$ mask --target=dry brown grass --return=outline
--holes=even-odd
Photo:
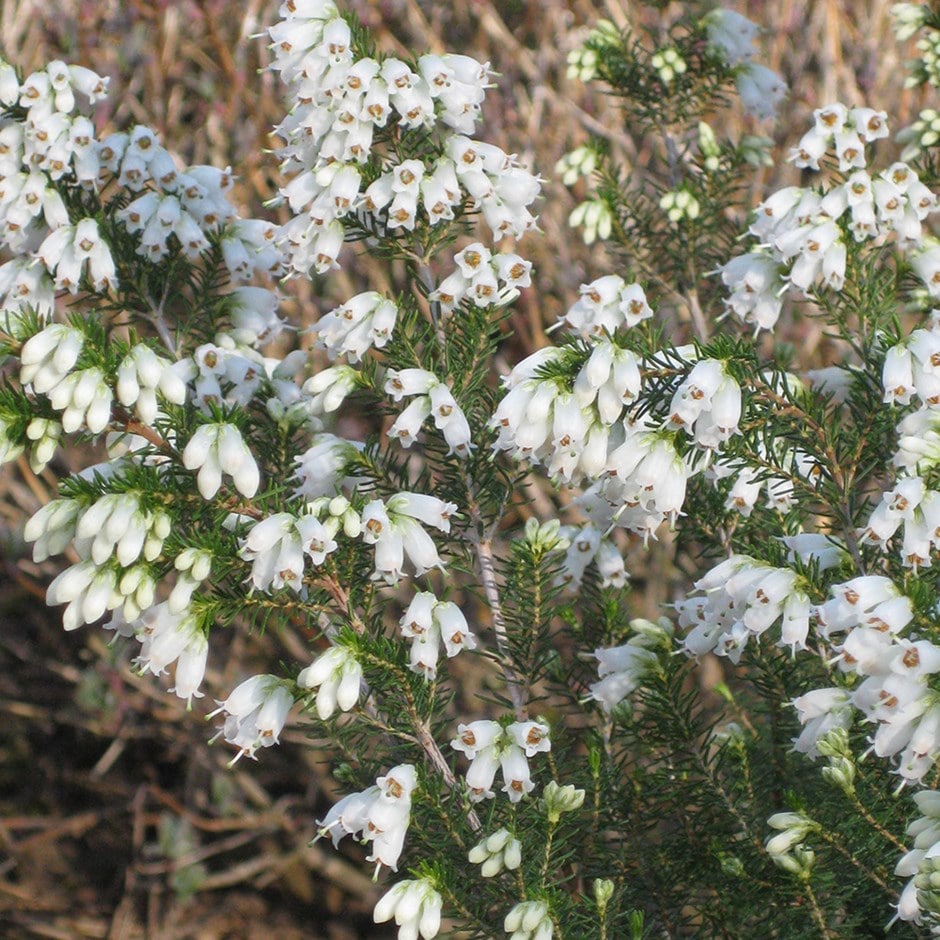
[[[36,479],[23,462],[2,471],[3,588],[0,594],[0,936],[65,938],[331,938],[379,936],[368,917],[374,890],[352,856],[306,845],[314,830],[313,807],[324,803],[316,751],[298,745],[304,733],[296,728],[282,748],[264,753],[259,764],[226,770],[227,752],[205,748],[206,725],[187,713],[151,679],[138,679],[92,628],[64,635],[56,613],[45,610],[42,595],[53,569],[26,560],[19,532],[24,518],[55,493],[52,473]],[[60,57],[113,76],[110,103],[99,112],[102,126],[148,123],[187,161],[232,165],[241,176],[237,197],[249,214],[264,214],[261,204],[276,188],[274,162],[263,151],[282,108],[273,76],[256,72],[267,61],[263,40],[252,37],[277,17],[275,0],[162,0],[4,0],[0,6],[0,40],[7,58],[28,70]],[[620,24],[655,20],[656,14],[623,0],[469,0],[461,4],[411,0],[351,0],[385,50],[421,48],[463,50],[490,62],[501,75],[487,105],[485,135],[538,168],[546,178],[540,236],[529,238],[524,250],[537,264],[536,286],[522,297],[512,321],[520,354],[546,343],[545,328],[570,303],[579,283],[611,269],[604,251],[588,251],[566,228],[573,199],[550,175],[557,159],[591,132],[607,135],[641,170],[645,155],[624,138],[615,102],[565,79],[565,57],[600,15]],[[901,89],[903,53],[892,39],[885,0],[754,0],[737,8],[770,27],[768,64],[784,72],[793,89],[774,131],[778,142],[792,142],[802,131],[812,108],[835,98],[885,107],[899,128],[920,105],[918,94]],[[304,659],[303,625],[261,639],[232,635],[228,655],[217,653],[209,679],[212,689],[231,688],[236,662]],[[381,275],[365,260],[324,287],[293,285],[299,320]],[[167,859],[156,843],[161,820],[186,820],[194,837],[183,859]],[[186,900],[174,887],[194,863],[206,866],[200,892]],[[787,166],[765,173],[758,186],[777,186],[794,178]],[[798,341],[820,344],[811,327]]]

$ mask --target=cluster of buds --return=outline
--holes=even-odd
[[[815,854],[805,841],[808,835],[819,829],[819,825],[804,814],[796,812],[780,812],[768,818],[768,825],[777,832],[766,841],[765,848],[772,861],[779,867],[799,877],[807,877],[815,859]]]
[[[507,828],[500,828],[473,847],[468,854],[468,859],[471,863],[481,865],[480,872],[482,877],[487,878],[493,877],[505,870],[517,870],[521,864],[521,844]]]
[[[434,881],[427,878],[408,880],[397,883],[379,899],[375,906],[373,916],[375,923],[383,923],[393,918],[399,927],[398,940],[416,940],[419,936],[425,940],[431,940],[436,937],[440,928],[443,899],[436,889]]]
[[[913,841],[913,847],[898,861],[894,874],[909,879],[898,900],[898,918],[904,921],[922,924],[926,916],[935,919],[940,915],[940,893],[936,890],[940,879],[940,792],[933,790],[922,790],[913,797],[921,816],[913,821],[907,828],[906,833]]]
[[[332,716],[338,707],[345,712],[353,708],[358,701],[362,679],[362,668],[352,651],[342,646],[333,646],[318,657],[315,661],[300,672],[297,681],[301,688],[316,690],[315,707],[320,720],[326,720]]]
[[[260,482],[260,471],[238,428],[228,423],[207,423],[199,426],[188,442],[182,454],[182,464],[188,470],[197,470],[197,488],[204,499],[211,500],[221,488],[223,473],[232,477],[235,487],[242,495],[250,498],[257,492]]]

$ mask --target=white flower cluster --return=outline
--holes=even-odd
[[[547,366],[564,363],[567,353],[562,347],[545,347],[518,363],[504,380],[507,391],[489,424],[499,432],[494,449],[510,451],[515,458],[545,464],[552,476],[569,483],[596,478],[605,471],[612,450],[621,444],[627,431],[623,418],[624,406],[636,401],[641,386],[640,365],[636,355],[605,338],[597,342],[572,384],[561,377],[543,378],[539,375]]]
[[[210,235],[225,230],[220,245],[231,279],[247,280],[256,273],[283,274],[283,258],[274,243],[275,226],[262,220],[240,220],[227,196],[235,182],[229,171],[206,165],[192,166],[179,171],[174,160],[149,128],[137,126],[128,133],[112,134],[102,142],[103,167],[116,175],[119,183],[139,195],[116,214],[128,232],[141,235],[137,253],[156,263],[169,253],[171,235],[187,259],[195,260],[210,247]]]
[[[551,746],[548,726],[535,721],[514,722],[505,728],[494,720],[478,720],[465,724],[458,724],[457,735],[451,742],[452,748],[463,753],[471,762],[465,777],[470,800],[476,802],[495,797],[492,786],[497,770],[501,768],[504,781],[503,790],[512,802],[517,802],[534,789],[527,760],[540,752],[548,752]]]
[[[906,922],[912,922],[919,925],[925,922],[924,914],[930,917],[929,923],[935,924],[940,915],[940,898],[937,891],[937,883],[940,872],[940,792],[933,790],[923,790],[914,794],[913,798],[921,815],[907,827],[906,833],[913,841],[913,846],[898,862],[894,872],[897,876],[909,878],[898,900],[898,918]],[[930,934],[936,935],[937,930],[935,925]]]
[[[364,842],[371,841],[373,850],[368,860],[395,870],[404,844],[404,839],[409,826],[412,794],[417,786],[417,773],[412,765],[401,763],[376,780],[376,784],[363,791],[348,795],[335,804],[323,820],[317,822],[320,838],[329,834],[335,847],[347,834]]]
[[[737,430],[742,408],[742,392],[723,361],[700,359],[691,345],[674,350],[679,362],[644,361],[609,336],[622,325],[631,326],[651,315],[640,285],[628,285],[616,275],[583,286],[581,298],[563,319],[581,332],[587,343],[587,357],[579,347],[544,347],[517,364],[503,381],[507,391],[489,424],[499,432],[493,449],[509,451],[514,458],[544,465],[557,482],[574,485],[596,480],[579,500],[593,525],[605,531],[614,524],[648,536],[667,518],[675,519],[683,505],[693,462],[677,448],[676,433],[679,429],[708,454],[703,468]],[[672,398],[668,414],[658,421],[650,411],[635,419],[627,411],[641,396],[644,370],[671,384]],[[573,560],[578,556],[569,550],[572,579],[584,572]]]
[[[315,705],[320,720],[326,720],[334,714],[337,706],[344,712],[353,708],[358,701],[363,674],[361,666],[352,651],[342,646],[333,646],[318,657],[315,661],[300,672],[297,680],[299,687],[317,690]]]
[[[364,447],[363,443],[348,440],[329,433],[313,435],[310,448],[293,459],[298,468],[294,477],[300,482],[294,493],[294,497],[310,500],[320,497],[334,495],[342,488],[353,489],[361,479],[345,475],[346,467],[358,457]]]
[[[373,915],[375,923],[383,923],[393,918],[399,927],[398,940],[418,940],[419,935],[424,940],[430,940],[437,936],[440,926],[443,900],[431,879],[423,878],[398,882],[376,902]]]
[[[357,363],[370,348],[383,348],[390,338],[398,316],[398,309],[395,303],[372,290],[355,296],[341,306],[329,312],[305,331],[317,337],[317,346],[326,349],[331,361],[339,355],[345,354],[350,362]]]
[[[168,360],[158,355],[146,344],[138,343],[131,348],[118,367],[116,374],[116,397],[122,406],[133,409],[143,424],[152,425],[159,413],[158,393],[171,403],[180,405],[186,402],[186,384],[180,374],[181,370]]]
[[[362,536],[365,543],[375,545],[375,570],[373,577],[392,585],[397,583],[403,575],[403,565],[406,556],[414,568],[416,575],[420,576],[432,568],[442,568],[442,562],[432,537],[422,528],[422,524],[446,533],[450,532],[450,520],[457,509],[456,505],[429,495],[410,492],[400,492],[386,500],[374,499],[365,506],[361,514]]]
[[[93,183],[97,178],[97,172],[93,125],[87,117],[76,114],[76,91],[92,104],[105,96],[108,82],[88,69],[54,60],[44,69],[31,73],[20,85],[13,68],[1,62],[0,103],[7,108],[18,104],[27,111],[22,122],[8,115],[0,124],[0,208],[4,217],[0,229],[0,241],[16,255],[41,240],[42,233],[68,223],[67,211],[53,183],[72,171],[80,183]]]
[[[926,327],[913,330],[908,337],[886,351],[882,375],[885,402],[902,406],[916,404],[916,410],[904,416],[897,425],[898,445],[892,462],[903,471],[901,475],[883,495],[862,533],[863,538],[886,549],[889,541],[903,524],[900,553],[904,565],[910,567],[931,566],[933,553],[940,548],[940,493],[928,487],[926,478],[940,457],[940,327],[940,311],[934,310]]]
[[[636,283],[629,284],[618,275],[606,275],[580,287],[578,301],[568,309],[561,319],[571,331],[587,336],[601,338],[612,335],[621,327],[633,327],[644,320],[652,318],[653,313],[642,287]]]
[[[725,305],[743,322],[752,323],[759,329],[772,329],[780,314],[783,293],[791,286],[805,292],[819,284],[837,291],[843,289],[847,252],[843,228],[847,228],[856,242],[879,239],[894,231],[902,248],[910,250],[921,243],[924,219],[939,208],[937,198],[918,178],[914,170],[904,163],[894,163],[875,178],[868,173],[865,144],[887,136],[886,114],[865,107],[848,108],[838,103],[814,111],[815,122],[789,157],[799,167],[819,170],[821,159],[831,152],[846,180],[826,190],[793,186],[777,191],[760,205],[748,231],[758,239],[761,247],[728,261],[720,270],[723,282],[732,292]],[[937,273],[936,291],[940,291],[940,258],[925,252],[914,253],[913,265],[929,287]]]
[[[885,492],[869,519],[868,525],[862,532],[862,541],[884,546],[903,525],[903,535],[900,548],[902,563],[908,567],[930,566],[932,559],[932,550],[940,549],[940,492],[927,489],[925,481],[918,476],[904,478],[896,482],[893,488]]]
[[[20,381],[24,388],[36,394],[46,395],[53,408],[62,412],[61,422],[64,432],[73,433],[84,427],[93,434],[98,434],[105,430],[110,422],[113,393],[105,375],[97,366],[75,369],[85,344],[85,337],[82,331],[72,326],[53,323],[31,336],[23,345],[20,354]]]
[[[767,67],[753,62],[753,44],[760,31],[759,27],[747,18],[732,10],[719,8],[710,12],[703,21],[709,45],[731,66],[735,68],[735,80],[739,95],[746,112],[762,119],[773,117],[777,106],[786,94],[787,86],[779,75]]]
[[[493,877],[505,870],[513,871],[519,868],[521,864],[521,844],[507,828],[500,828],[485,838],[471,849],[468,855],[468,859],[471,863],[481,865],[480,871],[481,877],[488,878]]]
[[[321,520],[315,506],[308,504],[308,511],[299,516],[286,512],[275,513],[255,524],[240,545],[239,556],[253,565],[249,579],[253,589],[268,592],[288,587],[298,593],[304,593],[305,556],[316,566],[320,566],[337,547],[335,537],[342,526],[350,537],[355,538],[362,532],[359,516],[344,497],[338,495],[330,501],[339,512],[328,512],[325,522]]]
[[[634,634],[625,644],[605,649],[597,648],[593,654],[597,661],[599,681],[590,686],[590,698],[600,703],[605,712],[609,712],[640,685],[645,677],[658,667],[657,648],[670,650],[673,631],[672,623],[665,617],[656,622],[637,618],[629,623]]]
[[[811,606],[809,598],[801,588],[797,574],[789,569],[771,567],[745,555],[734,555],[720,563],[695,583],[694,588],[703,594],[688,597],[676,605],[679,615],[679,625],[687,631],[683,641],[684,650],[694,657],[711,652],[737,663],[750,638],[760,636],[780,619],[781,623],[779,646],[789,646],[793,651],[806,648]]]
[[[204,499],[211,500],[221,488],[223,474],[231,476],[238,492],[249,498],[255,495],[260,485],[260,471],[251,452],[237,427],[233,424],[222,422],[201,424],[189,439],[182,453],[182,464],[188,471],[197,470],[197,488]]]
[[[525,901],[517,904],[509,911],[504,920],[504,929],[510,936],[510,940],[550,940],[554,935],[554,927],[549,912],[548,905],[543,901]]]
[[[734,378],[728,374],[726,364],[719,360],[704,359],[697,361],[674,393],[670,407],[668,422],[672,426],[681,428],[689,434],[699,446],[708,449],[716,449],[738,431],[742,405],[741,390]]]
[[[414,230],[421,208],[431,225],[452,218],[465,207],[479,210],[495,234],[519,236],[536,224],[528,208],[539,192],[539,181],[499,148],[464,136],[473,130],[488,83],[490,67],[464,55],[422,55],[414,72],[402,59],[355,58],[352,32],[330,0],[313,0],[307,3],[282,6],[282,21],[269,30],[275,60],[272,67],[290,87],[296,104],[276,131],[287,143],[281,152],[284,171],[294,176],[280,192],[296,215],[280,232],[295,273],[324,272],[334,267],[345,236],[343,218],[354,213],[367,214],[387,230]],[[430,168],[414,158],[396,163],[386,156],[382,174],[364,189],[360,166],[370,158],[377,133],[394,123],[403,130],[433,127],[438,121],[449,129],[443,136],[440,156]]]
[[[432,592],[417,592],[400,620],[401,634],[410,641],[410,669],[432,681],[436,676],[441,644],[443,641],[446,656],[451,659],[465,649],[476,649],[477,643],[460,608],[454,602],[440,601]]]
[[[603,587],[613,586],[619,588],[624,587],[629,577],[620,551],[614,542],[606,537],[602,529],[589,523],[581,526],[561,526],[557,532],[567,543],[564,560],[558,578],[569,590],[577,590],[580,586],[588,565],[594,562],[601,577]]]
[[[451,313],[465,298],[478,307],[502,306],[511,302],[518,296],[520,289],[530,286],[531,263],[514,253],[493,253],[480,242],[474,242],[457,253],[454,258],[456,268],[429,296],[429,300],[438,302],[443,313]]]
[[[465,414],[457,402],[449,386],[437,378],[432,372],[417,368],[410,368],[401,370],[387,369],[384,390],[396,403],[408,396],[411,400],[388,431],[389,438],[398,440],[402,447],[408,448],[413,444],[422,425],[428,417],[432,417],[436,428],[440,431],[449,448],[448,452],[462,458],[468,457],[472,448],[470,426]]]
[[[903,341],[887,350],[882,375],[885,402],[908,405],[916,395],[923,407],[940,407],[940,316],[934,311],[926,328],[916,329]]]
[[[313,424],[313,397],[299,389],[293,377],[306,360],[306,354],[301,350],[295,350],[282,359],[266,357],[249,345],[237,342],[233,334],[217,333],[213,342],[199,345],[190,357],[180,360],[173,368],[192,386],[194,403],[205,415],[212,415],[213,407],[221,404],[245,407],[263,390],[274,391],[274,397],[265,402],[272,415],[280,410],[285,413],[299,410]],[[239,308],[233,311],[233,321],[245,323],[239,314],[248,308]],[[257,290],[266,295],[273,293],[262,289],[241,288],[238,290]],[[245,335],[245,331],[236,328],[233,332]],[[264,328],[255,321],[254,326]]]
[[[219,733],[229,743],[235,746],[238,750],[232,764],[244,755],[254,759],[257,749],[270,747],[279,743],[279,736],[294,702],[293,695],[285,682],[276,676],[266,674],[253,676],[238,685],[224,701],[217,701],[218,708],[207,717],[225,712],[225,721]]]
[[[869,575],[831,586],[831,599],[815,609],[817,631],[833,648],[840,671],[858,676],[861,680],[851,691],[851,704],[877,726],[872,738],[872,750],[880,757],[898,757],[897,771],[906,781],[920,781],[940,757],[940,706],[930,685],[931,677],[940,671],[940,647],[911,633],[902,636],[914,617],[911,601],[886,577]],[[844,710],[847,704],[842,696],[830,691],[831,702],[821,699],[823,708]],[[799,749],[812,750],[819,738],[805,733],[798,740]],[[811,719],[823,717],[818,707],[804,713]],[[819,731],[825,731],[825,722],[820,722]]]
[[[171,691],[190,705],[193,697],[201,697],[202,693],[198,690],[204,678],[208,653],[208,642],[205,632],[196,619],[188,610],[175,612],[167,601],[150,607],[135,620],[127,622],[112,621],[111,627],[123,635],[134,635],[141,643],[141,652],[134,660],[143,674],[150,673],[157,676],[164,674],[168,666],[175,663],[175,683]]]
[[[226,195],[232,184],[231,174],[205,165],[179,171],[173,157],[158,142],[152,129],[141,126],[97,140],[91,118],[77,111],[76,92],[93,104],[105,95],[108,81],[85,68],[56,61],[27,77],[20,86],[11,67],[1,64],[0,104],[24,106],[27,115],[21,120],[8,115],[0,124],[0,240],[14,253],[38,258],[52,279],[38,272],[33,275],[44,311],[51,310],[50,285],[76,293],[86,275],[94,289],[102,293],[117,286],[116,267],[107,242],[96,218],[71,219],[54,183],[71,174],[80,186],[94,190],[111,179],[137,196],[116,214],[129,232],[140,233],[139,254],[156,261],[166,255],[171,234],[187,258],[195,259],[209,247],[208,235],[230,225],[220,244],[232,279],[247,278],[255,271],[279,273],[283,263],[273,243],[274,227],[258,220],[239,220]],[[8,274],[16,293],[7,292],[7,312],[24,305],[15,299],[28,283],[13,261]]]
[[[126,619],[134,620],[153,603],[155,585],[146,563],[158,558],[171,527],[170,518],[161,510],[143,510],[138,493],[107,494],[85,508],[77,499],[59,498],[45,505],[29,519],[24,530],[24,537],[34,544],[34,560],[39,561],[64,552],[71,543],[80,560],[55,577],[47,592],[47,604],[68,604],[63,616],[65,628],[70,630],[99,619],[108,611],[121,609]]]

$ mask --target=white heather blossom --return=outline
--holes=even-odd
[[[690,655],[699,656],[709,652],[724,656],[737,663],[745,646],[752,636],[760,636],[780,619],[781,625],[779,645],[788,646],[794,651],[805,648],[808,634],[811,606],[808,597],[798,585],[797,575],[793,571],[767,566],[745,555],[734,555],[719,564],[695,583],[695,589],[704,595],[690,596],[677,604],[680,626],[688,630],[684,640],[684,648]]]
[[[388,431],[388,436],[407,448],[412,445],[421,426],[428,416],[432,417],[436,428],[441,431],[450,452],[462,458],[469,456],[472,447],[470,426],[465,414],[448,386],[427,370],[413,368],[401,370],[388,369],[383,389],[397,402],[412,396],[412,400]]]
[[[48,605],[68,604],[62,616],[65,630],[73,630],[85,623],[92,623],[102,618],[107,611],[123,609],[126,617],[133,619],[153,604],[155,584],[147,568],[137,565],[119,574],[113,567],[100,567],[90,560],[84,560],[66,569],[52,581],[47,591],[46,599]]]
[[[110,290],[117,286],[115,265],[108,244],[99,234],[98,225],[94,219],[86,218],[74,225],[64,225],[51,232],[37,249],[37,256],[54,277],[56,287],[74,294],[78,291],[83,275],[87,275],[94,289],[102,292]]]
[[[349,464],[355,461],[364,448],[364,443],[351,441],[326,433],[313,435],[311,447],[293,459],[298,466],[295,476],[300,484],[295,491],[295,495],[310,500],[323,496],[333,496],[341,488],[354,488],[364,478],[345,475],[345,470]]]
[[[74,433],[84,425],[93,434],[102,433],[110,422],[113,393],[102,371],[93,367],[73,372],[66,376],[53,388],[48,393],[49,402],[55,410],[62,411],[61,422],[63,430],[67,433]]]
[[[607,275],[579,287],[580,298],[561,318],[571,329],[584,335],[599,337],[614,334],[620,327],[632,327],[654,315],[648,303],[643,288],[637,283],[627,284],[619,275]]]
[[[401,634],[411,641],[410,650],[410,669],[432,680],[436,677],[440,648],[443,643],[447,657],[452,658],[465,649],[475,649],[477,643],[460,608],[454,602],[441,602],[432,592],[417,592],[400,620]]]
[[[171,521],[164,511],[144,511],[136,493],[106,494],[82,512],[76,523],[74,536],[77,550],[98,565],[104,565],[113,554],[122,567],[129,567],[142,556],[147,561],[153,561],[160,555],[164,541],[171,531]]]
[[[635,634],[623,645],[606,649],[596,649],[593,655],[597,659],[599,681],[590,686],[590,698],[599,702],[605,711],[609,712],[640,685],[645,677],[658,667],[658,655],[655,647],[668,648],[673,632],[672,625],[666,617],[655,623],[641,619],[633,620],[630,625]]]
[[[933,317],[928,327],[913,331],[904,342],[887,350],[882,375],[885,403],[908,404],[915,395],[929,408],[940,406],[940,331]]]
[[[587,566],[591,563],[595,563],[603,586],[624,587],[629,577],[621,551],[613,541],[604,537],[603,531],[597,526],[587,524],[581,527],[573,526],[562,526],[558,532],[567,542],[564,561],[558,578],[569,590],[577,590],[580,586]]]
[[[405,557],[410,561],[419,576],[430,569],[443,566],[432,537],[422,528],[421,523],[447,533],[450,529],[450,518],[456,510],[456,505],[428,495],[402,492],[385,501],[376,498],[365,506],[361,515],[362,537],[365,542],[375,546],[375,577],[394,585],[402,576]]]
[[[325,531],[316,517],[308,515],[297,517],[285,512],[272,515],[254,525],[240,546],[239,556],[252,563],[251,581],[253,589],[264,591],[277,590],[288,587],[299,593],[303,589],[304,555],[308,554],[313,558],[327,554],[337,547],[331,532]]]
[[[117,371],[116,394],[120,404],[129,408],[133,407],[136,414],[144,424],[152,424],[157,417],[159,406],[157,396],[158,391],[169,402],[179,405],[184,404],[186,399],[186,386],[169,361],[159,356],[146,344],[136,344],[119,365]]]
[[[465,778],[470,800],[475,802],[494,797],[492,786],[497,770],[501,769],[504,782],[503,790],[512,802],[517,802],[534,789],[527,760],[537,753],[550,751],[549,726],[533,721],[515,722],[505,727],[493,720],[479,720],[466,724],[458,724],[457,735],[451,742],[451,747],[463,753],[471,762]]]
[[[940,911],[934,886],[940,866],[940,793],[935,790],[920,790],[913,797],[921,816],[908,825],[906,833],[913,841],[912,848],[897,862],[894,875],[910,878],[900,895],[897,918],[920,925],[924,922],[924,914],[936,916]]]
[[[818,742],[832,730],[838,728],[847,729],[851,727],[855,713],[851,700],[851,693],[846,689],[832,687],[812,690],[793,700],[791,704],[797,709],[798,717],[803,728],[799,736],[793,739],[793,749],[812,758],[819,756]]]
[[[207,717],[222,713],[226,716],[220,733],[227,742],[235,746],[238,751],[232,763],[245,756],[255,759],[256,750],[279,744],[279,736],[295,700],[286,684],[274,675],[257,675],[249,678],[236,687],[224,701],[217,701],[218,708]]]
[[[750,62],[744,62],[736,73],[735,80],[740,98],[746,112],[760,119],[774,118],[778,105],[786,95],[787,87],[780,75],[765,66]]]
[[[482,243],[474,242],[455,255],[456,269],[429,294],[429,299],[438,302],[443,313],[450,313],[466,298],[476,307],[505,306],[518,296],[521,288],[531,286],[531,263],[514,253],[491,253]]]
[[[164,674],[169,665],[176,662],[174,693],[191,705],[191,698],[203,696],[198,690],[205,673],[208,649],[208,643],[204,632],[196,620],[188,611],[174,613],[165,602],[150,608],[130,624],[141,643],[141,653],[134,659],[143,674],[150,673],[157,676]]]
[[[170,611],[175,614],[179,614],[183,612],[189,607],[192,596],[196,590],[210,575],[212,566],[212,556],[210,552],[195,548],[186,548],[174,559],[174,567],[177,572],[177,580],[167,600],[167,604]]]
[[[33,549],[33,559],[38,563],[64,552],[74,537],[77,522],[81,514],[81,505],[77,500],[66,498],[59,498],[50,501],[34,513],[26,523],[24,529],[24,537],[27,541],[35,543]]]
[[[725,301],[726,306],[744,323],[753,323],[758,331],[762,329],[772,330],[778,319],[783,306],[781,296],[785,285],[778,272],[779,265],[767,252],[753,251],[734,258],[719,269],[723,283],[731,290],[731,295]]]
[[[415,880],[408,880],[397,883],[382,896],[376,904],[373,915],[375,923],[383,923],[393,918],[399,927],[398,940],[415,940],[419,937],[429,940],[437,936],[440,927],[443,899],[436,890],[433,881],[423,878]]]
[[[297,677],[299,687],[317,690],[315,705],[320,720],[326,720],[332,716],[338,706],[342,712],[348,711],[356,705],[359,697],[362,680],[362,668],[351,651],[343,647],[333,646],[322,654],[310,665],[304,668]]]
[[[718,8],[710,12],[703,20],[709,42],[724,58],[731,66],[750,60],[753,54],[753,43],[760,31],[758,26],[742,15],[732,10]]]
[[[200,425],[187,444],[182,454],[183,466],[189,470],[198,470],[197,483],[201,495],[208,500],[213,498],[221,486],[223,473],[230,475],[237,490],[243,495],[250,498],[257,492],[260,481],[259,470],[238,429],[233,425],[225,423]]]
[[[507,934],[512,934],[510,940],[550,940],[554,935],[554,930],[547,904],[541,901],[525,901],[517,904],[509,911],[504,920],[504,928]]]
[[[737,432],[742,406],[741,390],[737,383],[727,372],[726,365],[718,360],[703,359],[697,362],[675,392],[672,399],[668,421],[669,427],[680,427],[692,435],[697,444],[706,448],[717,448]]]
[[[364,842],[371,841],[374,849],[367,860],[377,862],[377,868],[383,865],[395,871],[403,847],[405,835],[410,823],[411,797],[417,786],[417,774],[413,765],[404,764],[394,767],[376,780],[376,784],[364,791],[347,796],[334,805],[325,818],[317,821],[320,838],[329,834],[335,847],[345,835],[352,835]]]
[[[26,341],[23,345],[20,355],[20,380],[23,385],[31,385],[34,391],[39,394],[48,393],[62,381],[75,366],[82,351],[85,340],[84,336],[79,330],[67,325],[54,323],[49,325]]]
[[[934,409],[924,408],[905,416],[897,425],[898,441],[898,449],[893,458],[893,464],[912,474],[923,473],[940,463],[940,412]]]
[[[309,406],[312,413],[318,415],[335,411],[340,407],[345,399],[356,387],[359,381],[359,374],[352,366],[342,365],[324,369],[305,381],[302,389],[310,398]]]
[[[347,302],[324,316],[306,331],[317,337],[317,345],[327,350],[331,360],[342,354],[346,354],[351,362],[358,362],[370,347],[383,348],[388,341],[394,328],[398,314],[397,306],[377,292],[371,291],[356,295]]]
[[[788,287],[808,293],[822,287],[840,292],[844,282],[848,250],[845,230],[858,243],[895,233],[900,249],[911,253],[911,265],[929,287],[935,277],[940,291],[940,267],[931,243],[923,235],[923,222],[938,207],[936,197],[923,185],[909,166],[896,162],[875,177],[868,172],[865,145],[888,135],[885,113],[864,107],[851,108],[835,103],[814,111],[814,125],[791,152],[790,159],[799,168],[819,170],[821,161],[830,153],[837,158],[843,179],[821,192],[814,188],[787,187],[773,194],[760,205],[749,230],[760,242],[752,252],[734,259],[721,269],[723,281],[733,291],[726,304],[742,319],[771,329],[779,314],[782,295]]]

